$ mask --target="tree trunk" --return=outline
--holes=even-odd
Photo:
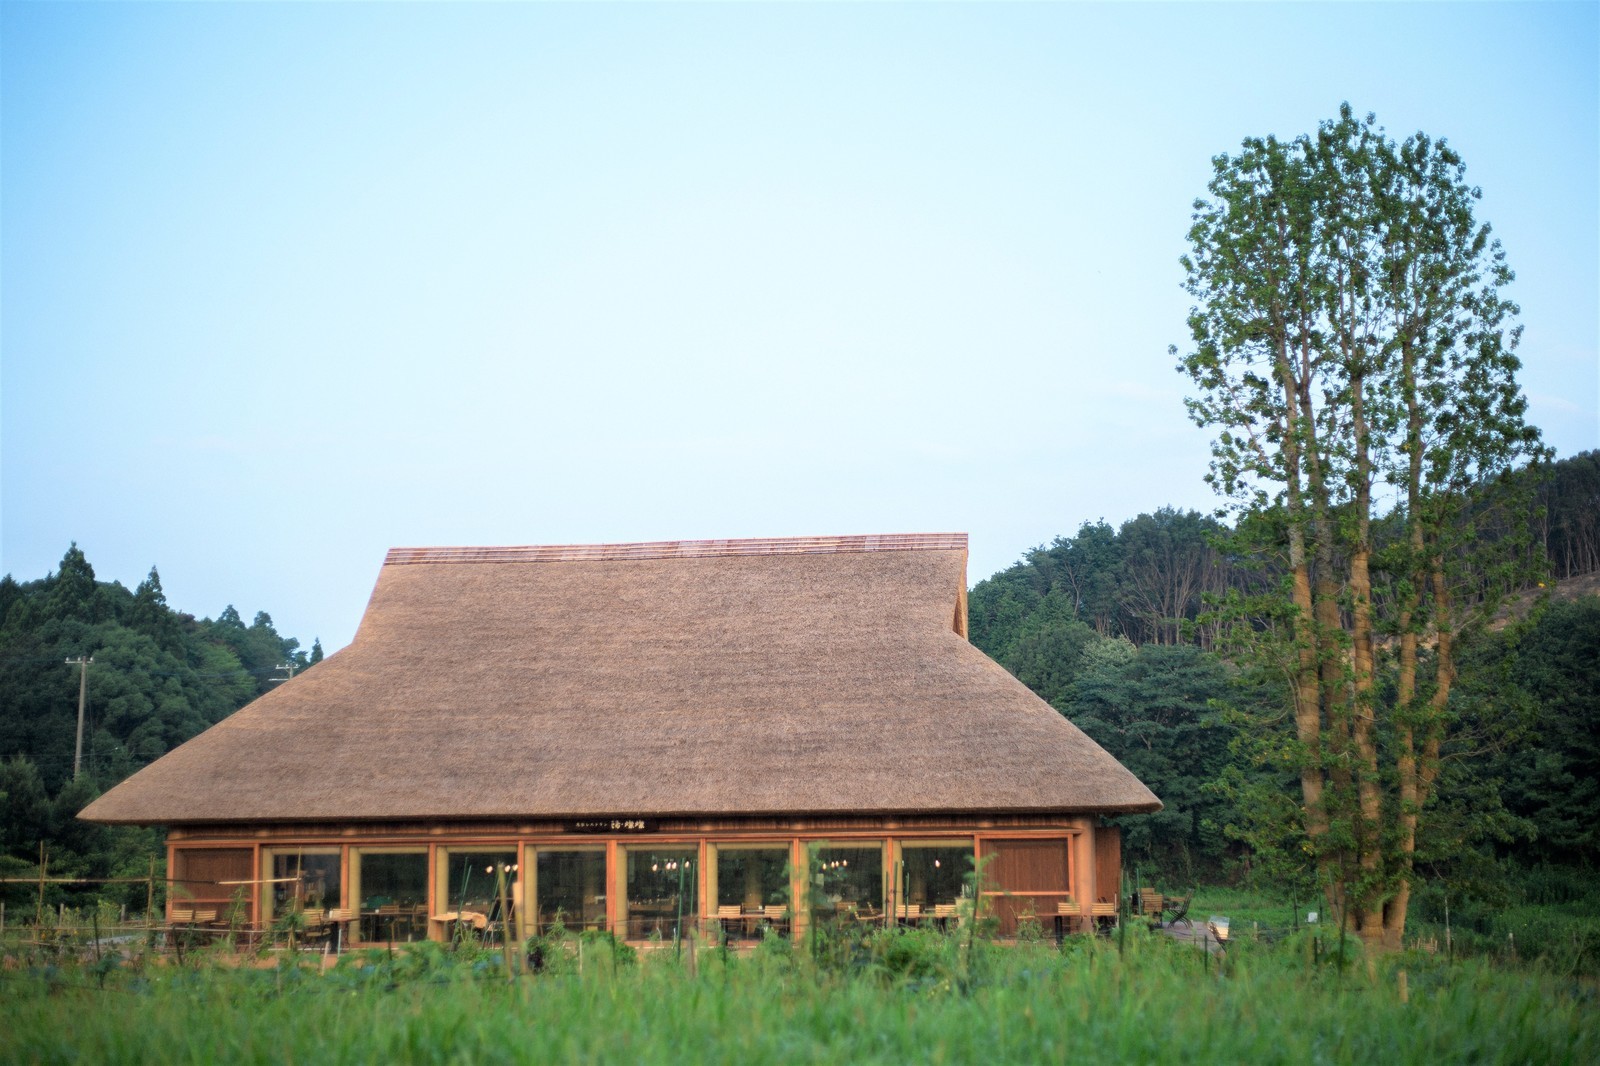
[[[1286,474],[1286,500],[1293,607],[1293,634],[1296,651],[1296,662],[1293,690],[1296,735],[1304,751],[1300,770],[1305,827],[1313,849],[1319,850],[1329,828],[1325,802],[1322,762],[1322,718],[1317,666],[1319,646],[1312,590],[1310,559],[1306,542],[1305,502],[1301,477],[1301,452],[1297,429],[1302,420],[1299,377],[1294,371],[1285,334],[1280,332],[1277,345],[1277,373],[1285,399],[1285,424],[1282,444]]]
[[[1351,412],[1355,446],[1354,467],[1351,474],[1355,489],[1355,533],[1349,575],[1351,654],[1351,708],[1352,740],[1358,763],[1356,778],[1359,807],[1357,839],[1363,884],[1359,900],[1357,932],[1369,945],[1383,937],[1383,900],[1388,893],[1384,884],[1382,855],[1383,817],[1375,732],[1373,623],[1371,609],[1371,465],[1363,375],[1358,365],[1351,373]],[[1352,350],[1346,357],[1353,364],[1359,363],[1360,353]]]
[[[1422,418],[1416,392],[1415,347],[1408,335],[1401,343],[1401,386],[1406,409],[1407,498],[1406,513],[1409,555],[1405,569],[1409,579],[1402,586],[1397,614],[1400,637],[1396,700],[1398,749],[1396,758],[1399,837],[1397,847],[1400,879],[1397,890],[1384,916],[1383,949],[1400,951],[1408,907],[1423,789],[1416,754],[1418,655],[1418,609],[1428,576],[1424,567],[1425,551],[1422,502],[1423,457]]]

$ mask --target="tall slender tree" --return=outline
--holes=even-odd
[[[1189,402],[1191,418],[1216,432],[1209,480],[1244,513],[1277,515],[1290,575],[1284,595],[1290,641],[1283,656],[1297,740],[1290,748],[1301,780],[1305,840],[1330,898],[1373,947],[1397,949],[1404,926],[1417,837],[1435,781],[1455,670],[1454,641],[1463,626],[1491,611],[1533,563],[1525,501],[1513,499],[1512,467],[1544,455],[1516,384],[1517,309],[1501,291],[1513,279],[1500,246],[1472,214],[1479,192],[1465,183],[1463,162],[1446,144],[1419,133],[1396,144],[1369,115],[1359,120],[1346,104],[1339,117],[1292,141],[1248,138],[1237,155],[1216,157],[1208,197],[1196,202],[1185,267],[1193,347],[1178,363],[1199,390]],[[1520,509],[1521,521],[1496,521],[1497,537],[1482,538],[1471,516]]]

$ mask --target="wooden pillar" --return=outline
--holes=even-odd
[[[715,912],[708,900],[708,893],[711,886],[711,879],[707,860],[710,850],[707,840],[702,837],[697,843],[697,909],[691,926],[698,932],[702,925],[701,918]]]
[[[807,843],[799,838],[792,838],[790,843],[791,857],[790,866],[791,872],[790,889],[792,917],[791,924],[791,939],[799,939],[804,935],[809,916],[806,904],[809,888],[805,883],[808,868]]]
[[[166,844],[166,873],[164,885],[165,891],[165,902],[163,916],[163,921],[171,911],[173,892],[173,878],[176,867],[175,862],[176,848],[169,839]]]
[[[606,841],[606,873],[608,888],[606,895],[606,920],[607,928],[614,932],[619,938],[625,938],[625,931],[620,926],[623,909],[623,895],[626,887],[625,872],[622,868],[621,857],[617,840],[611,839]]]
[[[249,921],[253,930],[259,930],[263,924],[263,897],[273,886],[262,882],[270,875],[263,871],[262,847],[258,842],[252,842],[251,847],[251,870],[255,871],[251,876],[257,883],[251,886],[251,903]]]
[[[1096,899],[1116,901],[1120,890],[1121,862],[1120,828],[1113,826],[1095,826],[1094,831],[1094,859],[1096,883]]]

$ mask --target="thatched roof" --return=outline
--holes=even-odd
[[[606,814],[661,816],[954,812],[1121,812],[1159,809],[1157,798],[1117,761],[965,639],[965,534],[941,534],[547,547],[396,549],[390,552],[353,643],[147,767],[91,804],[81,817],[102,822],[167,823],[559,818]]]

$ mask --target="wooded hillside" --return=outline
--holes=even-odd
[[[96,795],[267,691],[275,681],[322,660],[320,644],[302,651],[298,640],[278,635],[267,612],[258,612],[248,627],[231,604],[212,618],[197,619],[167,605],[156,568],[132,591],[117,582],[99,582],[86,555],[74,543],[53,574],[20,583],[7,574],[0,583],[0,877],[34,872],[42,840],[49,845],[51,870],[60,876],[143,876],[157,838],[148,830],[94,826],[76,821],[76,813]],[[88,658],[81,770],[74,779],[81,658]]]

